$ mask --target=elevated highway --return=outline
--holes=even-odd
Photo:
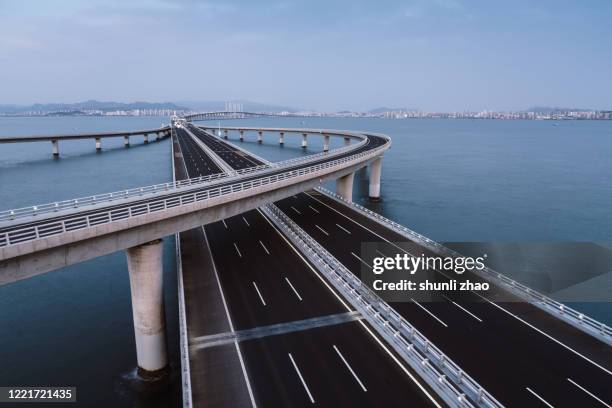
[[[225,176],[197,178],[181,183],[167,183],[159,185],[13,210],[0,212],[0,284],[15,281],[116,251],[129,248],[182,231],[219,220],[320,185],[327,180],[349,180],[352,189],[352,175],[355,170],[377,160],[390,145],[390,139],[381,135],[329,130],[326,135],[359,138],[360,142],[334,151],[279,163],[246,169]]]
[[[0,213],[0,285],[125,248],[130,272],[139,373],[152,381],[167,375],[161,290],[161,237],[179,233],[180,271],[185,323],[183,329],[187,374],[186,404],[227,406],[310,405],[392,406],[409,400],[414,406],[526,406],[583,407],[610,406],[610,328],[493,273],[468,275],[474,282],[493,282],[493,290],[485,295],[474,292],[463,293],[445,292],[389,305],[363,287],[360,277],[372,266],[372,254],[363,250],[362,242],[377,243],[377,250],[388,256],[395,254],[446,256],[449,250],[352,203],[353,171],[370,166],[370,196],[379,197],[381,156],[391,143],[383,134],[329,130],[234,127],[198,127],[185,123],[173,128],[174,182]],[[306,144],[310,135],[324,138],[343,137],[347,144],[342,148],[280,163],[269,163],[211,134],[220,130],[219,136],[232,132],[278,135],[280,145],[286,136],[299,135]],[[451,278],[440,270],[418,271],[417,277],[445,283]],[[336,194],[311,189],[332,178],[338,181]],[[264,211],[255,210],[266,203]]]
[[[170,126],[163,126],[159,128],[129,131],[121,131],[93,133],[69,134],[41,135],[5,136],[0,137],[0,144],[9,143],[51,142],[52,148],[52,155],[57,159],[60,155],[59,142],[75,140],[91,139],[95,140],[95,147],[98,152],[102,149],[102,139],[109,138],[115,138],[122,137],[124,140],[124,147],[130,147],[130,137],[143,135],[144,144],[149,143],[149,135],[155,135],[157,141],[169,136],[171,131]]]

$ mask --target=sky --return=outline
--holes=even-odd
[[[436,111],[519,110],[534,106],[550,106],[612,109],[612,2],[608,0],[549,1],[445,0],[368,1],[354,0],[247,1],[227,0],[0,0],[0,104],[21,104],[80,101],[90,99],[121,101],[168,101],[247,100],[322,111],[366,110],[382,106]]]

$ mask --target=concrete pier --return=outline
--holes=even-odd
[[[156,135],[156,141],[158,141],[162,139],[162,134],[158,133]]]
[[[323,151],[325,152],[329,151],[330,137],[329,135],[324,135],[324,142]]]
[[[345,137],[344,140],[344,144],[345,146],[349,146],[351,143],[351,139],[347,137]]]
[[[257,142],[261,144],[263,141],[262,135],[262,131],[258,131],[258,133]]]
[[[370,200],[375,201],[380,201],[380,188],[381,178],[382,162],[382,158],[378,157],[370,164],[369,187],[369,196]]]
[[[244,140],[244,131],[242,130],[241,129],[239,133],[240,135],[240,141],[243,142]]]
[[[354,177],[354,172],[347,175],[342,177],[341,177],[336,180],[336,193],[342,197],[349,202],[352,202],[352,197]]]
[[[52,143],[52,153],[55,158],[59,157],[59,141],[56,139],[55,139],[51,141]]]
[[[228,130],[224,130],[224,139],[228,139]]]
[[[280,132],[279,141],[279,143],[281,146],[284,145],[284,132]]]
[[[130,143],[129,136],[124,136],[124,147],[129,147],[130,145]]]
[[[95,138],[95,141],[96,151],[101,151],[101,139],[99,138]]]
[[[160,239],[135,247],[126,250],[130,283],[139,377],[148,381],[157,381],[167,376],[169,369],[166,344],[164,303],[163,298],[163,270],[162,261],[163,245],[162,240]]]
[[[301,147],[305,149],[306,149],[308,144],[307,141],[307,134],[305,133],[302,134],[302,138]]]
[[[146,144],[150,143],[149,142],[148,134],[144,134],[144,143]]]

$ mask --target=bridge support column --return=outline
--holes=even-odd
[[[349,174],[339,178],[336,182],[336,193],[342,197],[349,202],[352,202],[352,193],[353,189],[354,173]]]
[[[149,381],[157,381],[167,376],[169,371],[166,343],[164,303],[163,298],[163,272],[162,261],[163,245],[162,240],[160,239],[135,247],[126,249],[130,283],[139,378]]]
[[[96,149],[97,151],[101,151],[101,138],[95,138],[95,143]]]
[[[52,153],[54,158],[58,158],[59,156],[59,142],[56,138],[51,141],[52,145]]]
[[[280,132],[279,141],[279,143],[281,146],[284,145],[284,132]]]
[[[130,145],[129,136],[124,136],[124,147],[129,147]]]
[[[257,142],[261,144],[263,141],[262,135],[262,131],[258,131],[258,135]]]
[[[243,142],[244,140],[244,131],[242,130],[240,130],[240,141]]]
[[[225,129],[224,132],[224,139],[228,139],[228,130]]]
[[[382,162],[382,158],[378,156],[374,161],[370,163],[369,188],[369,196],[370,200],[375,201],[380,201],[380,186],[381,180]]]
[[[325,152],[329,151],[330,137],[329,135],[324,135],[324,142],[323,151]]]
[[[148,134],[144,134],[144,143],[147,144],[149,143],[149,139]]]
[[[156,141],[160,141],[161,139],[162,138],[160,133],[156,133]]]
[[[351,143],[351,139],[347,137],[345,137],[344,140],[344,144],[345,146],[349,146]]]
[[[302,134],[302,138],[301,147],[305,149],[306,149],[308,144],[307,141],[307,134],[305,133]]]

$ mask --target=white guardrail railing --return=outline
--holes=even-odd
[[[477,275],[490,282],[498,284],[504,289],[560,319],[608,344],[612,344],[612,328],[576,310],[518,282],[486,266],[483,270],[473,270]],[[386,226],[399,234],[417,242],[440,255],[454,257],[464,257],[461,254],[406,227],[386,218],[381,215],[355,203],[346,201],[340,196],[322,187],[318,187],[317,190],[344,204],[353,208],[368,217]]]
[[[263,211],[272,221],[309,260],[314,263],[332,285],[361,313],[370,324],[450,407],[503,407],[500,403],[456,364],[439,350],[436,346],[385,302],[380,298],[315,240],[303,230],[277,207],[271,203],[263,207]]]
[[[336,149],[329,152],[324,152],[277,162],[270,165],[266,164],[224,173],[218,173],[211,175],[135,188],[60,201],[22,208],[0,211],[0,222],[65,210],[72,209],[136,197],[187,187],[196,187],[201,184],[217,182],[239,177],[272,168],[280,168],[317,160],[323,157],[334,157],[351,150],[355,150],[367,144],[365,137],[360,143]]]
[[[99,225],[105,224],[124,219],[143,215],[197,202],[250,190],[263,186],[282,182],[286,180],[337,167],[342,168],[348,163],[360,159],[365,160],[378,155],[389,146],[385,144],[373,149],[364,151],[356,154],[276,174],[268,175],[263,174],[260,178],[243,181],[238,180],[234,183],[220,186],[205,186],[199,190],[175,194],[170,197],[147,200],[146,202],[128,203],[120,208],[92,210],[89,214],[71,216],[58,220],[51,220],[22,228],[18,228],[0,233],[0,247],[5,247],[23,242]]]

